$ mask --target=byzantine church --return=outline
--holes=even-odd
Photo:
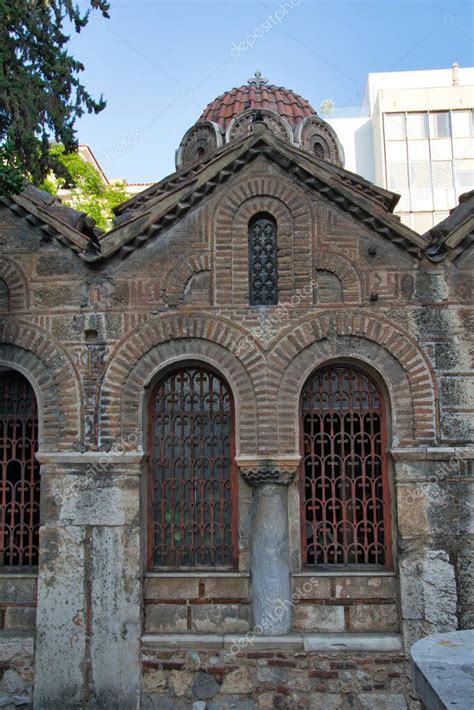
[[[345,169],[343,149],[332,127],[295,91],[274,85],[258,74],[210,102],[177,147],[175,172],[117,207],[113,228],[104,235],[89,217],[30,185],[16,196],[0,199],[0,467],[0,695],[34,704],[35,709],[76,708],[280,709],[421,708],[410,682],[409,649],[415,641],[431,633],[467,628],[473,624],[472,458],[472,292],[474,196],[466,193],[447,219],[424,235],[414,232],[392,213],[400,197]]]

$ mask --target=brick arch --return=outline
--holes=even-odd
[[[336,275],[341,283],[343,292],[343,303],[360,303],[362,298],[362,292],[360,276],[354,265],[346,258],[338,254],[330,252],[320,252],[316,254],[315,263],[315,268],[319,270],[326,270]]]
[[[210,267],[210,257],[208,252],[199,252],[201,253],[189,254],[181,257],[173,267],[169,270],[164,283],[164,292],[166,301],[170,303],[175,303],[183,299],[183,297],[186,285],[194,274],[205,271],[209,271]]]
[[[143,406],[145,389],[160,370],[171,362],[182,360],[201,360],[214,366],[227,380],[232,389],[238,415],[236,419],[236,440],[239,453],[254,453],[258,439],[257,400],[264,396],[265,386],[263,355],[245,330],[237,327],[228,321],[207,314],[183,316],[174,314],[151,322],[122,341],[110,358],[108,367],[104,375],[99,402],[107,402],[98,413],[101,446],[108,447],[115,441],[143,443]]]
[[[424,355],[410,337],[392,324],[364,313],[350,312],[346,313],[330,313],[302,322],[280,339],[274,347],[270,356],[273,371],[283,373],[278,384],[278,422],[279,446],[282,451],[292,453],[299,447],[296,426],[298,419],[299,396],[304,383],[311,372],[330,360],[339,359],[366,364],[378,373],[388,393],[391,405],[392,437],[394,445],[432,444],[436,441],[437,405],[437,390],[429,363]]]
[[[0,322],[0,366],[17,369],[29,379],[37,396],[40,413],[40,448],[44,450],[70,450],[82,440],[81,394],[77,372],[68,357],[49,337],[36,326],[18,321],[10,322]]]
[[[311,270],[312,248],[311,239],[313,216],[305,193],[284,177],[262,175],[243,178],[224,194],[217,206],[214,221],[215,289],[215,303],[220,304],[248,305],[248,224],[252,216],[260,212],[268,212],[275,218],[277,225],[279,287],[279,302],[287,302],[295,292],[301,293],[304,302],[311,303],[306,287],[312,280]]]
[[[8,311],[24,311],[28,309],[29,303],[29,293],[26,278],[19,266],[13,260],[2,257],[0,264],[0,279],[4,281],[8,289],[9,305]]]

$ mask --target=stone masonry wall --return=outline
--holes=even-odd
[[[301,583],[298,407],[302,385],[315,368],[329,362],[350,362],[368,371],[377,380],[389,408],[388,457],[392,504],[394,563],[392,576],[319,577],[312,596],[301,596],[284,618],[283,634],[374,633],[403,636],[406,649],[423,634],[472,625],[472,521],[473,499],[472,454],[472,255],[433,264],[385,238],[262,157],[231,177],[198,207],[124,258],[117,256],[91,266],[65,244],[3,205],[0,209],[0,277],[9,289],[9,310],[0,312],[0,367],[17,369],[28,377],[37,395],[40,414],[41,512],[40,565],[38,573],[35,700],[37,708],[62,708],[66,699],[77,706],[138,707],[140,692],[140,636],[155,636],[145,647],[144,708],[161,694],[164,703],[200,700],[191,688],[214,678],[214,697],[236,698],[259,707],[358,707],[414,707],[399,654],[391,663],[372,654],[322,657],[300,649],[269,656],[228,658],[224,652],[176,649],[161,658],[159,637],[172,634],[246,633],[256,623],[257,599],[274,558],[256,554],[272,541],[272,530],[261,525],[273,500],[279,549],[278,594],[297,592]],[[233,576],[145,573],[147,442],[146,432],[148,395],[164,366],[188,361],[207,363],[221,372],[232,389],[236,412],[235,431],[239,497],[239,565]],[[32,683],[34,582],[10,571],[0,579],[2,694],[30,693]],[[279,305],[262,308],[248,306],[247,224],[251,215],[270,211],[278,221]],[[267,500],[243,478],[251,463],[269,463],[287,482],[267,489]],[[238,691],[239,677],[247,690]]]

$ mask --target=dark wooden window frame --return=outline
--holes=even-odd
[[[302,456],[300,466],[300,519],[302,564],[304,568],[317,571],[334,570],[362,571],[381,570],[391,570],[393,565],[392,538],[392,524],[391,495],[387,453],[388,417],[386,403],[383,390],[374,377],[363,368],[351,362],[343,362],[337,361],[320,366],[306,379],[300,395],[299,414],[300,448]],[[303,400],[305,389],[315,378],[327,371],[331,371],[337,369],[347,370],[366,378],[371,386],[375,388],[379,399],[380,433],[380,445],[381,471],[380,480],[382,487],[383,512],[382,516],[384,536],[383,542],[385,549],[383,564],[372,563],[366,561],[354,563],[328,563],[308,562],[307,543],[306,494],[305,488],[306,484],[305,459],[304,440],[305,436],[303,406]]]
[[[22,568],[33,568],[38,565],[39,543],[39,523],[40,485],[39,464],[35,456],[38,446],[38,404],[33,387],[23,374],[15,370],[0,370],[0,569],[18,571]]]
[[[215,368],[200,361],[185,361],[170,366],[161,371],[150,393],[148,404],[147,435],[148,467],[147,474],[147,514],[146,518],[147,530],[147,568],[149,572],[182,571],[230,571],[238,569],[238,473],[235,458],[235,405],[232,389],[224,376]],[[154,448],[153,425],[153,410],[156,396],[162,382],[171,376],[186,370],[199,370],[209,373],[218,378],[226,389],[229,397],[231,430],[229,443],[231,506],[230,538],[231,546],[231,560],[229,565],[214,565],[156,564],[154,557],[155,544],[154,489]]]
[[[275,219],[271,214],[265,212],[261,212],[256,214],[250,219],[248,227],[248,268],[249,290],[249,304],[252,306],[266,306],[278,304],[278,242],[277,223]],[[272,290],[269,294],[268,288],[259,287],[259,278],[263,271],[261,262],[258,261],[257,246],[262,251],[265,247],[265,241],[263,237],[257,245],[257,236],[255,233],[255,229],[259,222],[264,222],[269,223],[272,227],[273,233],[272,237],[273,245],[267,244],[272,247],[266,258],[266,268],[269,264],[273,269],[273,285]]]

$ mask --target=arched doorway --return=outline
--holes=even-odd
[[[38,417],[36,397],[32,387],[26,378],[15,370],[0,370],[0,565],[5,567],[34,566],[38,564],[39,507],[40,495],[39,465],[35,457],[38,446]]]
[[[302,553],[304,566],[386,568],[391,566],[391,518],[386,453],[386,414],[382,393],[371,377],[357,367],[335,364],[319,369],[309,377],[303,388],[301,397],[300,422],[302,457],[302,472],[300,484]]]
[[[186,567],[235,567],[237,562],[237,506],[234,433],[234,405],[230,388],[221,376],[211,368],[193,364],[169,370],[159,381],[150,398],[148,444],[150,466],[148,484],[148,569]]]

